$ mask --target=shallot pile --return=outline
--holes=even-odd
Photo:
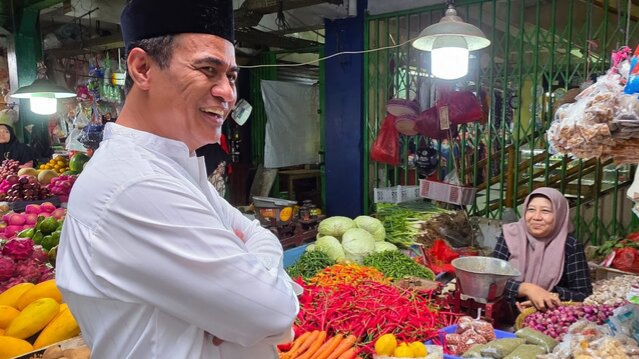
[[[613,315],[613,311],[620,305],[589,305],[580,304],[576,305],[561,306],[555,309],[544,312],[538,311],[527,316],[524,320],[524,326],[534,329],[556,339],[560,340],[567,331],[569,326],[583,318],[601,325],[608,318]]]

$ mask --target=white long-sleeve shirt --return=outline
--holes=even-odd
[[[189,154],[186,144],[110,123],[105,130],[103,142],[74,185],[70,198],[56,264],[56,282],[78,323],[95,359],[110,358],[201,358],[228,359],[277,358],[274,344],[290,338],[291,326],[300,307],[288,277],[282,267],[282,248],[277,238],[255,221],[250,221],[218,195],[207,180],[204,161]],[[213,336],[225,341],[219,347],[212,344]]]

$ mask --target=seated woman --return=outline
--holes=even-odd
[[[570,222],[568,202],[560,192],[551,188],[540,188],[533,191],[524,201],[524,217],[517,222],[503,225],[503,235],[499,238],[492,256],[508,261],[520,271],[521,275],[517,280],[512,279],[507,282],[504,294],[508,301],[517,305],[519,310],[532,306],[542,311],[556,307],[563,301],[582,301],[592,293],[591,279],[583,247],[572,234],[572,226]]]
[[[33,167],[35,158],[33,153],[29,147],[19,142],[12,127],[7,124],[0,124],[0,162],[6,159],[10,159],[18,161],[21,167]]]

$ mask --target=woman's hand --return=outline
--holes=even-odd
[[[561,302],[559,298],[557,293],[553,293],[548,291],[543,288],[531,283],[521,283],[519,290],[519,294],[527,297],[532,305],[538,310],[542,311],[546,311],[548,309],[553,309],[556,307],[561,305]],[[525,307],[525,302],[518,306],[520,308]]]

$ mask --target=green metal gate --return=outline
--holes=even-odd
[[[633,176],[634,168],[593,160],[575,160],[570,157],[549,154],[544,132],[553,120],[553,106],[558,105],[569,90],[596,76],[603,74],[610,66],[610,51],[624,45],[636,46],[639,38],[637,18],[639,7],[626,0],[457,0],[457,9],[464,20],[480,27],[491,41],[492,46],[471,56],[468,75],[460,81],[446,82],[434,79],[429,73],[429,55],[412,48],[410,40],[416,38],[420,31],[443,17],[443,5],[367,17],[365,45],[367,49],[384,49],[367,53],[365,57],[365,166],[365,206],[367,211],[373,211],[372,194],[374,188],[416,184],[419,177],[411,163],[412,151],[429,143],[437,150],[442,169],[436,173],[440,180],[454,168],[456,162],[461,182],[478,188],[478,194],[473,204],[467,207],[470,214],[500,219],[505,208],[517,209],[529,191],[541,186],[557,187],[571,201],[574,226],[580,238],[595,243],[626,230],[632,218],[630,202],[625,199],[625,188]],[[485,98],[489,109],[487,123],[462,125],[457,136],[451,140],[435,141],[419,136],[401,136],[401,163],[397,168],[368,160],[370,147],[386,114],[386,104],[391,98],[421,99],[422,107],[430,107],[434,94],[434,87],[445,86],[461,90],[471,90]]]

